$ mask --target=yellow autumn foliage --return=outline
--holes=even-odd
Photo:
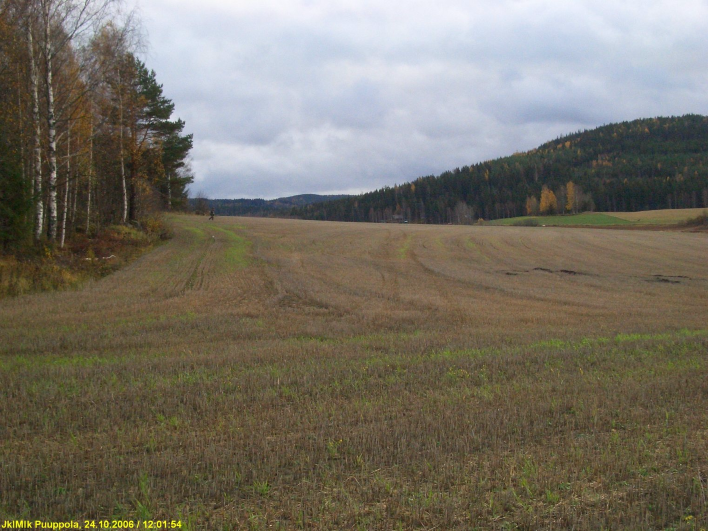
[[[552,214],[557,212],[557,199],[553,191],[549,189],[546,185],[544,185],[541,194],[540,207],[539,207],[541,215],[547,215]]]

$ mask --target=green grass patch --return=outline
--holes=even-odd
[[[465,242],[465,247],[468,249],[476,251],[479,251],[479,247],[475,242],[470,239],[467,239]]]
[[[584,213],[573,215],[543,216],[527,216],[490,221],[489,225],[508,226],[533,226],[535,222],[540,226],[616,226],[636,225],[635,222],[626,220],[604,213]]]
[[[246,238],[234,231],[245,229],[242,225],[229,225],[229,228],[225,228],[212,222],[204,223],[202,218],[197,217],[171,216],[169,219],[176,227],[190,235],[193,243],[199,244],[207,242],[216,238],[215,234],[219,234],[219,239],[225,240],[227,245],[223,253],[223,264],[230,269],[240,269],[248,267],[252,261],[251,255],[252,243]],[[202,222],[198,225],[195,224],[194,221]]]
[[[404,259],[408,256],[412,243],[413,239],[412,235],[409,234],[399,249],[398,248],[397,254],[400,259]]]
[[[537,342],[531,345],[530,348],[545,349],[551,348],[554,349],[558,349],[567,347],[571,344],[569,342],[558,339],[551,339]]]
[[[207,236],[205,232],[202,228],[191,225],[182,225],[181,228],[186,231],[193,236],[198,240],[203,240],[207,238]]]
[[[227,266],[238,269],[248,267],[251,263],[251,256],[252,242],[240,235],[232,231],[216,226],[210,228],[222,234],[227,239],[228,245],[224,253],[224,261]]]
[[[477,256],[481,257],[485,261],[489,262],[492,260],[482,252],[480,246],[471,239],[469,237],[465,242],[465,247],[471,251],[473,251]]]

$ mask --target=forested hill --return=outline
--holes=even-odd
[[[412,182],[334,201],[293,208],[290,214],[307,219],[354,221],[372,221],[407,220],[426,223],[469,223],[478,218],[493,219],[540,213],[557,213],[588,210],[607,211],[634,211],[651,209],[708,207],[708,116],[687,115],[682,117],[644,119],[609,125],[559,138],[530,151],[449,171],[439,176],[421,177]]]

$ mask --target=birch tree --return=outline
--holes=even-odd
[[[27,39],[30,74],[30,92],[32,100],[32,144],[33,150],[32,171],[34,187],[35,225],[34,235],[36,242],[41,239],[43,232],[43,225],[44,213],[42,191],[42,170],[41,147],[41,131],[39,101],[39,75],[37,67],[36,55],[32,30],[31,28],[32,20],[28,18],[27,23]]]
[[[59,118],[55,103],[55,66],[55,62],[59,54],[74,42],[84,37],[89,32],[97,27],[108,13],[110,8],[119,0],[35,0],[38,12],[40,39],[46,103],[47,155],[48,176],[47,180],[48,194],[48,208],[47,231],[49,241],[54,242],[57,238],[57,223],[58,219],[57,202],[57,123]]]
[[[569,181],[566,186],[566,194],[567,196],[566,201],[565,210],[570,213],[576,213],[576,210],[575,206],[576,202],[575,191],[575,186],[573,182]]]
[[[132,17],[117,19],[112,10],[120,0],[0,0],[0,231],[2,243],[46,239],[52,244],[64,245],[78,228],[88,231],[103,224],[136,220],[148,212],[183,204],[186,197],[186,185],[193,180],[186,159],[192,144],[192,136],[183,134],[184,122],[170,119],[175,105],[164,95],[155,75],[135,55],[139,49],[137,25]]]
[[[126,170],[126,158],[125,133],[126,129],[125,106],[130,90],[132,80],[135,76],[134,69],[134,62],[132,52],[140,46],[139,36],[131,16],[122,26],[111,23],[107,24],[94,37],[90,45],[91,55],[94,65],[94,71],[93,76],[100,80],[94,91],[94,96],[100,100],[104,109],[111,115],[111,107],[115,107],[115,118],[114,127],[118,130],[117,139],[120,174],[120,184],[122,195],[122,205],[121,222],[126,223],[128,216],[128,207],[129,203]]]
[[[553,191],[549,189],[546,185],[543,185],[541,195],[539,210],[542,215],[550,215],[556,213],[558,204],[556,196]]]

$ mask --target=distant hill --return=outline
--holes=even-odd
[[[292,216],[308,219],[355,221],[377,221],[404,220],[425,223],[469,223],[479,218],[496,219],[526,215],[529,208],[538,210],[543,186],[555,194],[558,212],[566,212],[568,183],[572,182],[574,191],[571,211],[594,210],[608,212],[649,210],[671,208],[708,208],[708,116],[688,115],[680,117],[643,119],[604,126],[568,135],[546,143],[533,150],[449,171],[437,176],[421,177],[410,183],[336,200],[296,207],[289,212]]]
[[[271,200],[257,199],[215,199],[207,200],[208,208],[214,208],[216,216],[268,216],[276,214],[287,215],[292,208],[300,207],[321,202],[341,199],[348,197],[344,195],[330,195],[303,194],[299,195]],[[200,199],[190,199],[190,205],[192,209],[197,208],[197,203]]]

